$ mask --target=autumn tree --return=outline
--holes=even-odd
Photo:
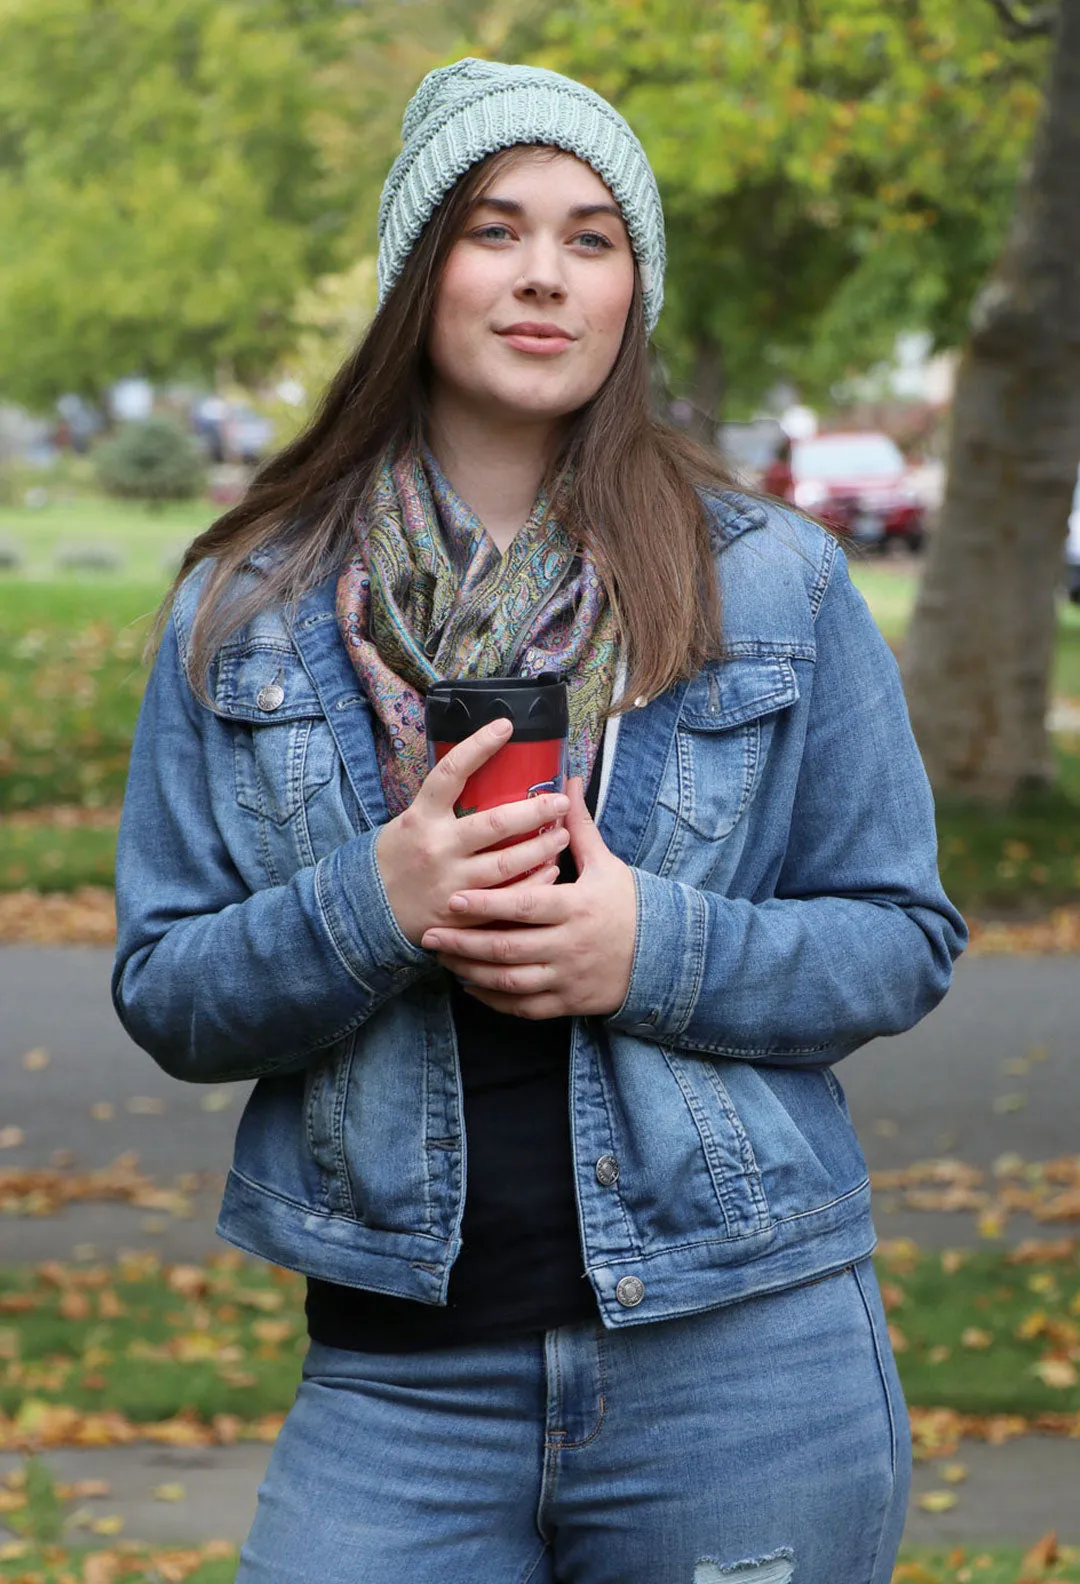
[[[657,342],[710,422],[726,394],[735,407],[748,408],[781,378],[795,378],[811,394],[890,353],[898,329],[929,328],[940,345],[956,342],[965,309],[999,246],[1016,172],[1039,102],[1032,61],[1007,45],[985,6],[933,0],[882,7],[879,0],[651,0],[647,7],[622,0],[575,0],[530,11],[512,4],[502,39],[491,33],[492,52],[511,59],[518,54],[585,80],[616,103],[639,133],[657,172],[669,227],[668,301]]]
[[[1005,25],[1019,40],[1054,33],[1044,109],[1004,250],[974,304],[954,396],[947,486],[940,527],[931,547],[909,638],[906,683],[914,726],[936,790],[999,803],[1053,780],[1052,751],[1046,726],[1064,534],[1080,456],[1080,203],[1077,198],[1080,139],[1080,0],[1058,0],[1051,20],[1047,10],[1022,12],[1011,0],[992,0]]]
[[[326,80],[342,12],[334,0],[153,0],[7,0],[0,10],[0,311],[0,393],[31,405],[47,405],[66,389],[96,396],[115,378],[136,371],[156,378],[188,374],[211,376],[222,363],[247,380],[270,368],[293,337],[289,311],[300,286],[336,263],[335,243],[351,213],[353,186],[348,172],[333,169],[324,154],[329,124],[350,114]]]

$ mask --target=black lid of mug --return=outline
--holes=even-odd
[[[445,680],[432,684],[425,699],[425,720],[428,739],[434,742],[459,742],[492,721],[502,718],[511,720],[514,727],[511,741],[545,741],[566,738],[569,725],[568,694],[565,682],[556,673],[545,673],[535,678],[501,678]]]

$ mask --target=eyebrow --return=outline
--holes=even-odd
[[[623,217],[620,208],[613,203],[602,202],[598,203],[577,205],[569,210],[569,219],[580,220],[599,215],[610,215],[621,221]],[[524,207],[520,202],[510,199],[487,196],[481,196],[475,201],[474,208],[488,207],[504,214],[518,216],[524,213]]]

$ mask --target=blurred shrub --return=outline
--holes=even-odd
[[[99,444],[94,453],[99,483],[106,493],[114,496],[141,500],[153,504],[171,500],[191,499],[203,492],[206,476],[205,459],[196,441],[173,418],[152,416],[147,419],[124,424],[113,438]]]

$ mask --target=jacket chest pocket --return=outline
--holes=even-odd
[[[242,808],[271,820],[276,825],[285,825],[333,777],[336,766],[336,748],[324,717],[320,716],[296,716],[270,725],[239,723],[234,730],[234,765],[237,802]]]
[[[724,840],[733,832],[752,800],[778,715],[796,702],[799,695],[793,661],[778,655],[713,662],[693,679],[686,692],[671,752],[657,801],[672,816],[676,826],[708,841]]]
[[[232,723],[236,802],[240,807],[279,826],[287,824],[334,775],[338,762],[335,742],[313,687],[292,648],[269,642],[248,644],[234,651],[223,650],[214,679],[214,709]]]

